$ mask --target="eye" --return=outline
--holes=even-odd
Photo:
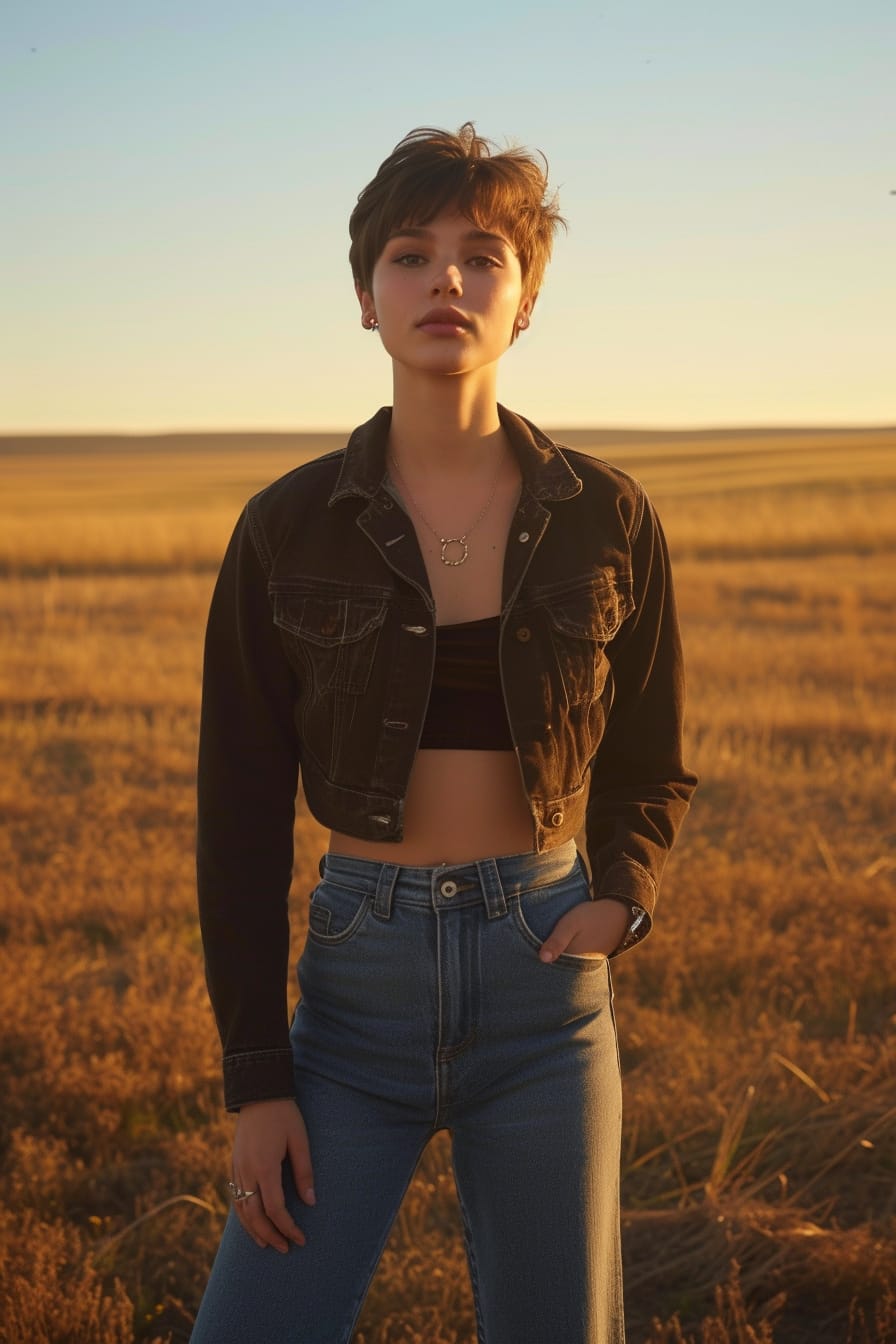
[[[487,255],[478,255],[470,259],[470,264],[475,267],[484,269],[497,268],[501,267],[502,263],[500,259],[496,257]]]
[[[425,263],[425,259],[421,254],[413,253],[399,253],[392,258],[393,263],[404,267],[412,268]]]

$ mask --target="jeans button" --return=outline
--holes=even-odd
[[[458,887],[455,881],[449,879],[442,882],[439,888],[440,894],[445,898],[451,898],[457,893]]]

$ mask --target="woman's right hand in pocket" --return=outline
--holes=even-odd
[[[242,1190],[255,1192],[250,1197],[234,1201],[234,1207],[241,1224],[260,1247],[271,1246],[285,1254],[290,1241],[299,1246],[305,1245],[305,1236],[292,1218],[285,1204],[282,1164],[286,1158],[290,1161],[297,1190],[306,1204],[314,1204],[313,1176],[306,1128],[300,1110],[293,1099],[284,1098],[251,1103],[243,1106],[238,1114],[233,1153],[233,1181]]]

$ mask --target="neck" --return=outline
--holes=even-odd
[[[490,377],[473,379],[465,376],[421,378],[418,372],[412,378],[406,378],[400,366],[393,373],[393,408],[389,439],[389,449],[401,463],[408,467],[448,475],[461,475],[494,463],[496,455],[504,451],[505,437],[498,417],[494,374],[489,370]]]

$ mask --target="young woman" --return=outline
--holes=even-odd
[[[345,449],[298,468],[250,500],[235,531],[214,593],[207,635],[199,767],[199,891],[208,983],[223,1044],[226,1107],[238,1113],[230,1185],[233,1207],[193,1334],[194,1344],[343,1344],[348,1341],[402,1198],[431,1135],[449,1130],[481,1344],[619,1344],[624,1335],[619,1242],[620,1083],[608,959],[647,934],[661,871],[696,781],[681,763],[682,671],[664,536],[639,484],[605,463],[562,447],[495,400],[498,361],[531,320],[559,217],[538,159],[519,149],[497,152],[466,123],[456,135],[422,128],[405,137],[361,194],[350,222],[352,266],[363,328],[377,333],[393,366],[393,402],[352,434]],[[309,809],[330,832],[298,971],[301,998],[290,1027],[286,999],[294,802],[300,771]],[[585,826],[590,880],[574,838]]]

